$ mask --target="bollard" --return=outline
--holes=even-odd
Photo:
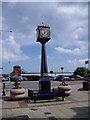
[[[5,83],[3,83],[3,96],[5,96]]]

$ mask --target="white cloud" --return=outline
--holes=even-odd
[[[18,39],[15,39],[15,40],[20,46],[24,46],[37,44],[36,41],[36,33],[35,32],[37,31],[33,30],[28,33],[30,34],[25,34],[18,32],[14,33],[13,31],[14,34],[12,35]]]
[[[1,0],[4,2],[88,2],[90,0],[74,0],[76,1],[70,0],[48,0],[50,1],[46,0]]]
[[[48,0],[50,1],[46,0],[1,0],[4,2],[61,2],[63,0]]]
[[[2,28],[2,4],[0,2],[0,31]],[[0,37],[1,37],[1,36],[0,35]]]
[[[68,64],[69,63],[73,65],[76,66],[77,62],[77,60],[75,59],[73,60],[68,60]]]
[[[25,17],[22,17],[22,22],[25,23],[29,21],[29,18],[27,16],[23,16]]]
[[[68,17],[70,18],[70,14],[71,15],[75,15],[77,17],[82,17],[86,16],[88,14],[85,15],[85,14],[87,11],[86,7],[83,7],[83,14],[82,11],[82,6],[79,5],[81,4],[77,4],[77,3],[73,5],[71,4],[73,3],[67,3],[67,5],[65,4],[61,4],[60,7],[57,7],[57,12],[61,14],[61,13],[67,15],[69,15]],[[72,5],[69,5],[70,4]],[[78,14],[76,14],[76,13],[77,13]],[[72,18],[71,17],[71,19],[72,19]]]
[[[72,14],[74,14],[80,12],[80,11],[73,6],[71,7],[72,6],[67,7],[69,6],[60,6],[62,7],[58,7],[57,10],[58,13],[69,14],[67,15]]]
[[[16,4],[17,0],[15,3],[14,1],[11,5],[9,1],[8,3],[8,7],[10,8],[13,8]]]
[[[73,49],[69,49],[61,47],[58,47],[54,49],[60,53],[63,53],[76,55],[82,55],[86,52],[84,50],[82,53],[82,49],[78,48]]]
[[[52,58],[58,58],[57,59],[57,66],[59,63],[60,56],[57,56],[56,51],[52,57],[52,51],[49,51],[50,50],[54,50],[54,48],[57,52],[64,53],[62,58],[63,67],[65,64],[67,60],[73,56],[74,54],[73,59],[76,58],[74,61],[74,63],[78,63],[77,60],[78,58],[79,59],[83,56],[83,58],[87,57],[88,47],[88,23],[88,4],[80,3],[64,3],[46,3],[25,3],[21,2],[23,3],[15,3],[17,4],[12,6],[12,3],[9,4],[11,4],[11,8],[7,6],[7,3],[3,3],[3,17],[4,19],[3,24],[3,28],[6,28],[7,25],[7,29],[11,27],[13,30],[14,40],[19,47],[18,47],[21,52],[18,53],[20,53],[19,56],[23,53],[21,49],[21,48],[25,49],[23,50],[28,53],[27,51],[27,47],[31,47],[35,44],[39,45],[36,42],[36,31],[35,31],[38,24],[42,22],[42,18],[43,19],[45,24],[49,23],[51,28],[51,39],[47,46],[48,48],[49,54]],[[7,33],[3,33],[3,39],[7,39],[6,38],[8,35],[5,34]],[[65,59],[64,56],[66,54],[70,54],[70,57]],[[56,64],[52,59],[53,67]],[[32,53],[31,57],[34,58]],[[39,56],[39,52],[38,54],[37,52],[37,56]],[[72,70],[73,68],[73,63],[72,65]],[[49,48],[48,45],[51,45]],[[78,61],[81,62],[82,62],[82,60]],[[37,50],[37,48],[33,51]],[[83,55],[82,56],[78,56],[81,55]],[[41,57],[37,58],[39,59]],[[15,32],[14,30],[15,28]]]
[[[81,65],[79,66],[83,65],[84,66],[85,65],[85,61],[89,59],[77,59],[79,60],[75,59],[71,59],[73,60],[68,60],[68,64],[69,63],[75,66],[78,65],[78,66]]]
[[[2,65],[2,48],[1,39],[0,42],[0,68]]]
[[[6,60],[15,61],[24,60],[29,59],[29,57],[25,55],[21,49],[19,44],[15,43],[17,42],[15,41],[13,36],[9,36],[9,38],[5,40],[2,41],[3,47],[3,52],[2,56],[3,60],[8,61]]]
[[[87,33],[88,27],[87,25],[86,27],[86,23],[88,19],[87,17],[88,9],[87,5],[84,6],[84,4],[64,3],[58,3],[54,2],[56,3],[51,3],[39,4],[35,3],[31,4],[31,3],[26,4],[20,3],[20,6],[17,2],[17,4],[12,11],[9,7],[8,10],[10,12],[5,12],[4,9],[6,8],[7,10],[7,7],[4,8],[4,5],[3,8],[3,16],[4,16],[6,20],[4,22],[3,20],[4,26],[3,24],[4,28],[9,24],[11,26],[13,26],[13,30],[15,27],[16,31],[15,30],[16,35],[14,36],[20,36],[19,41],[23,41],[21,42],[22,44],[24,43],[28,45],[34,42],[36,38],[36,33],[32,34],[32,29],[34,32],[39,22],[41,22],[42,18],[44,18],[47,22],[51,24],[51,36],[53,40],[52,40],[50,44],[64,46],[68,45],[69,48],[69,45],[73,45],[73,41],[77,39],[80,41],[86,37],[85,31],[85,29]],[[12,7],[12,3],[10,3],[11,5]],[[74,43],[74,45],[78,44],[76,43],[77,44]],[[17,11],[18,13],[18,14],[16,13]],[[7,17],[10,16],[10,18]],[[86,28],[87,26],[87,30]],[[17,34],[16,32],[17,30]],[[81,36],[83,37],[80,37]]]
[[[58,12],[57,16],[59,16],[59,18],[57,17],[58,26],[56,26],[56,30],[54,27],[55,30],[52,30],[55,32],[52,32],[52,39],[54,39],[53,42],[50,43],[54,46],[57,51],[66,53],[82,55],[86,54],[88,51],[88,4],[75,3],[71,3],[67,4],[69,3],[63,4],[65,3],[60,3],[57,7],[57,12]],[[66,48],[71,48],[69,49],[64,49]]]

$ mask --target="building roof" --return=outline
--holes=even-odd
[[[15,65],[14,68],[20,68],[20,66],[19,65]]]

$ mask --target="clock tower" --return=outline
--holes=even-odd
[[[42,22],[42,25],[39,25],[36,30],[37,32],[37,42],[40,42],[42,46],[41,59],[41,75],[42,77],[47,76],[48,72],[47,66],[46,55],[46,50],[45,46],[46,42],[48,42],[50,39],[50,26],[48,25],[44,25],[44,22]]]

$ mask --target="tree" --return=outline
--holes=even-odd
[[[79,75],[83,77],[86,77],[84,76],[89,77],[90,77],[90,70],[88,68],[82,67],[77,67],[75,71],[74,70],[74,75]]]

